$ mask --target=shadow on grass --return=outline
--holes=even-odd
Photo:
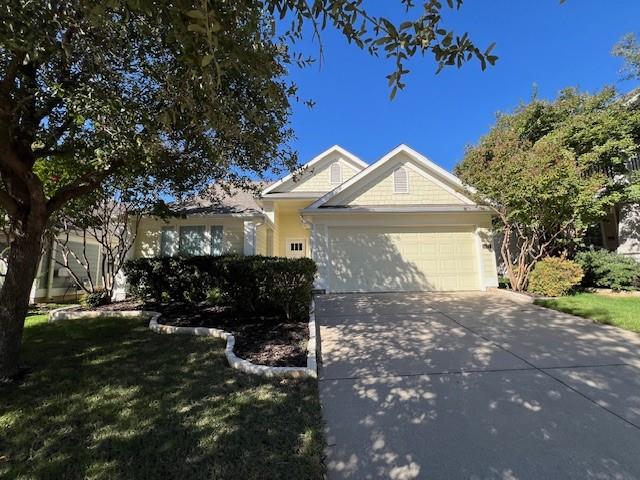
[[[73,320],[50,324],[39,321],[26,326],[23,359],[32,372],[20,385],[0,386],[0,478],[59,478],[321,478],[322,439],[319,406],[315,381],[269,380],[248,376],[228,368],[224,357],[222,341],[207,338],[156,335],[147,329],[146,320],[105,319]]]
[[[602,308],[594,306],[586,306],[576,305],[571,303],[554,300],[536,300],[535,304],[563,312],[586,318],[591,319],[600,323],[611,325],[615,325],[613,313],[612,311]]]

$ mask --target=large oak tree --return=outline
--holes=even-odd
[[[0,293],[0,379],[17,373],[22,332],[31,287],[40,257],[42,236],[53,215],[70,202],[92,192],[107,180],[140,178],[147,188],[181,195],[198,189],[214,179],[245,185],[249,174],[261,176],[267,170],[291,170],[296,164],[295,155],[286,147],[292,133],[288,125],[291,98],[296,95],[296,87],[284,80],[288,67],[307,64],[306,58],[291,48],[307,30],[315,34],[328,27],[338,29],[348,41],[371,54],[384,56],[394,65],[388,77],[392,97],[403,84],[407,59],[419,53],[431,56],[440,68],[478,59],[483,68],[496,60],[489,48],[481,52],[465,33],[459,36],[443,27],[440,1],[428,0],[416,6],[412,0],[399,0],[396,6],[406,6],[405,18],[400,23],[368,13],[363,0],[51,0],[45,1],[9,0],[0,4],[0,203],[10,224],[8,268]],[[447,0],[448,8],[459,8],[462,0]]]

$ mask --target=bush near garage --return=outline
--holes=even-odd
[[[548,257],[538,262],[537,262],[529,277],[528,291],[540,295],[554,297],[566,295],[576,288],[580,283],[583,277],[584,273],[581,266],[576,262],[562,258],[556,257]]]
[[[585,273],[582,283],[584,287],[592,287],[609,288],[615,290],[633,290],[640,287],[640,263],[632,258],[613,252],[603,249],[579,252],[575,257],[575,261],[581,265]]]
[[[242,313],[283,314],[288,318],[295,316],[308,314],[316,268],[315,262],[307,258],[293,259],[277,257],[227,255],[227,256],[206,256],[134,259],[126,263],[124,268],[132,294],[142,299],[158,302],[197,302],[205,300],[214,290],[217,304],[225,304]]]

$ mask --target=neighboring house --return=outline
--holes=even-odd
[[[640,260],[640,206],[636,203],[622,203],[616,205],[610,210],[605,218],[588,231],[586,244],[599,248],[603,248]],[[626,162],[625,167],[629,175],[640,171],[640,157],[634,157]],[[619,181],[625,181],[624,175],[616,175],[606,172],[610,176],[615,178]]]
[[[425,291],[483,290],[497,285],[495,256],[492,247],[491,212],[468,197],[460,180],[409,147],[401,145],[370,166],[339,146],[334,146],[313,159],[294,175],[289,175],[265,188],[257,198],[244,192],[222,198],[218,204],[213,205],[198,201],[184,211],[184,216],[166,221],[150,217],[142,219],[132,257],[235,253],[247,255],[254,254],[313,258],[318,266],[316,287],[331,292]]]
[[[30,302],[76,300],[85,292],[78,287],[68,269],[62,265],[64,261],[62,249],[52,240],[47,246],[45,244],[30,295]],[[81,282],[88,283],[88,274],[92,277],[94,284],[98,287],[102,286],[100,270],[101,266],[101,247],[96,241],[89,237],[84,238],[78,233],[70,233],[68,240],[67,247],[71,253],[68,258],[69,267]],[[89,267],[89,270],[74,258],[73,253]],[[6,270],[6,264],[0,264],[0,273],[4,274]],[[67,241],[66,236],[59,235],[60,241]],[[4,237],[0,244],[6,247],[6,241]]]

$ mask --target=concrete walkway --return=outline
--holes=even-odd
[[[531,305],[521,305],[488,293],[460,294],[360,294],[319,296],[316,303],[316,319],[320,325],[321,359],[320,391],[328,442],[327,462],[329,478],[461,479],[640,479],[640,335]]]

